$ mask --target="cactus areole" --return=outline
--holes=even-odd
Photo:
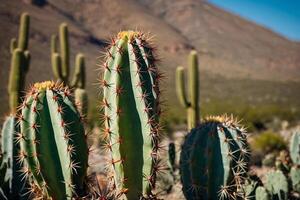
[[[111,47],[108,49],[106,62],[103,64],[104,72],[104,78],[100,81],[103,88],[103,97],[102,106],[104,110],[103,118],[105,125],[103,136],[109,140],[105,148],[110,151],[111,155],[108,168],[112,171],[112,181],[118,196],[122,199],[134,200],[153,195],[151,191],[155,187],[156,175],[160,168],[158,160],[159,140],[159,117],[160,113],[159,98],[160,90],[159,92],[158,83],[161,76],[155,64],[156,59],[153,54],[153,50],[144,34],[140,32],[126,31],[119,33],[117,37],[112,40]]]
[[[32,181],[32,191],[38,190],[42,194],[42,198],[63,199],[70,199],[76,195],[80,195],[84,189],[84,179],[86,175],[88,150],[83,126],[80,116],[71,99],[69,90],[51,81],[40,83],[36,83],[28,93],[22,107],[22,115],[19,117],[21,129],[18,139],[21,145],[21,149],[18,160],[24,164],[23,171],[24,177],[29,176]]]
[[[242,196],[245,194],[239,194],[245,176],[248,168],[247,163],[249,159],[249,152],[244,129],[237,126],[237,122],[231,117],[221,116],[223,117],[211,117],[204,119],[202,123],[191,131],[187,136],[183,145],[180,158],[180,170],[183,187],[183,191],[186,198],[190,200],[209,199],[230,199],[233,197]]]

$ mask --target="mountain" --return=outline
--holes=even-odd
[[[27,80],[28,85],[34,82],[53,78],[50,63],[50,35],[58,32],[58,27],[61,22],[68,22],[71,36],[71,63],[74,64],[75,53],[81,52],[87,56],[87,85],[92,101],[96,98],[99,90],[95,84],[100,76],[97,71],[97,63],[101,62],[98,58],[107,40],[121,30],[135,29],[154,34],[153,42],[157,47],[161,62],[159,67],[165,72],[167,78],[162,85],[164,90],[168,89],[165,93],[165,99],[168,103],[166,108],[169,115],[184,111],[179,106],[175,96],[174,81],[175,68],[179,65],[187,66],[186,58],[190,49],[196,49],[199,53],[200,65],[201,103],[209,108],[209,103],[218,102],[256,106],[257,105],[271,104],[277,107],[287,107],[287,110],[299,110],[298,93],[300,77],[300,43],[291,41],[267,29],[221,9],[203,0],[52,0],[48,0],[46,6],[40,7],[18,0],[2,0],[0,7],[0,25],[3,29],[0,33],[0,53],[1,57],[0,62],[1,69],[0,74],[0,101],[1,105],[7,105],[6,88],[10,61],[9,46],[10,38],[17,36],[18,21],[20,13],[26,11],[30,13],[31,19],[30,49],[32,56],[32,64]],[[0,108],[0,113],[7,113],[7,106]]]

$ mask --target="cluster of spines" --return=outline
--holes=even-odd
[[[197,52],[194,50],[190,52],[190,53],[188,61],[189,61],[188,72],[188,79],[190,82],[188,86],[188,91],[186,91],[185,83],[185,79],[184,68],[180,66],[178,68],[177,66],[176,75],[176,90],[178,98],[181,104],[187,111],[187,116],[188,130],[190,130],[198,125],[200,121],[199,99],[199,70],[198,65]]]
[[[21,144],[21,149],[17,158],[19,163],[23,165],[21,172],[23,173],[23,179],[30,180],[30,187],[28,193],[37,196],[60,198],[62,187],[66,188],[65,198],[70,198],[78,191],[84,188],[74,188],[77,186],[82,186],[83,180],[86,174],[88,149],[84,144],[85,137],[80,139],[83,128],[81,125],[75,125],[80,129],[75,132],[71,132],[71,126],[82,123],[80,115],[76,110],[72,108],[72,99],[70,90],[61,84],[48,81],[41,83],[35,84],[27,94],[25,100],[20,108],[22,111],[18,118],[21,129],[16,138],[16,142]],[[49,146],[49,143],[45,141],[45,133],[43,131],[51,130],[57,130],[46,137],[62,137],[61,139],[56,138],[56,143],[57,150],[64,154],[62,162],[67,163],[50,163],[54,160],[50,154],[44,155],[48,152],[54,151],[53,146]],[[63,171],[65,180],[55,180],[59,184],[55,186],[53,179],[59,178],[52,175],[44,175],[50,171],[55,171],[56,166],[66,167]],[[43,111],[47,112],[52,109],[57,121],[41,121],[47,114],[42,112],[44,108],[49,110]],[[52,108],[48,108],[43,97],[48,98],[47,103],[52,104]],[[78,120],[76,121],[68,121],[68,118]],[[49,89],[51,93],[45,93]],[[64,171],[68,169],[69,173]],[[68,115],[64,114],[68,111]],[[67,110],[72,109],[71,112]],[[71,107],[67,108],[66,105]],[[72,177],[77,175],[77,177]]]
[[[245,129],[238,126],[238,121],[232,117],[222,116],[220,117],[209,117],[203,120],[199,126],[192,130],[187,137],[182,148],[180,163],[181,177],[183,184],[183,190],[187,198],[215,198],[211,196],[216,195],[213,188],[218,188],[218,198],[223,199],[236,199],[244,196],[242,186],[244,182],[248,168],[249,154],[250,153],[248,148]],[[224,177],[223,184],[215,185],[211,172],[218,168],[223,168],[223,170],[227,177]],[[212,154],[215,150],[218,155],[214,155],[222,157],[223,162],[218,164],[212,164],[213,161]],[[209,140],[209,136],[212,140],[218,141],[219,144],[205,144]],[[196,162],[204,162],[206,159],[207,163],[201,167]],[[223,146],[222,149],[217,150],[218,145]],[[201,135],[208,138],[199,139]],[[194,174],[192,168],[198,175]]]
[[[160,93],[159,86],[159,81],[163,75],[157,69],[155,64],[156,60],[153,54],[154,49],[150,45],[143,33],[139,32],[127,31],[129,32],[120,32],[116,38],[112,38],[111,45],[107,48],[107,52],[105,56],[105,62],[101,65],[104,72],[104,78],[100,80],[100,84],[103,89],[104,97],[102,101],[101,106],[104,110],[102,117],[105,127],[102,134],[105,139],[109,139],[105,146],[105,149],[109,150],[113,156],[115,150],[120,147],[124,139],[125,138],[115,138],[112,128],[110,127],[111,121],[116,120],[115,116],[110,116],[107,110],[115,109],[115,115],[117,116],[126,115],[130,113],[124,113],[122,107],[114,107],[109,100],[106,93],[113,90],[117,99],[127,91],[117,82],[109,82],[106,78],[107,74],[115,73],[120,77],[124,75],[125,66],[118,65],[113,68],[113,64],[115,61],[117,56],[128,56],[128,63],[135,65],[136,69],[134,70],[130,69],[130,76],[139,77],[137,82],[131,85],[135,85],[135,89],[139,94],[135,93],[135,98],[139,98],[140,101],[144,102],[143,112],[147,115],[147,123],[151,128],[150,134],[152,145],[151,155],[147,155],[152,158],[152,168],[150,176],[145,175],[144,179],[148,182],[151,189],[155,189],[156,178],[158,171],[162,169],[158,153],[161,147],[159,134],[160,130],[160,126],[158,122],[158,118],[161,112],[160,108],[159,97]],[[124,164],[126,161],[126,152],[120,152],[118,156],[125,156],[117,159],[112,156],[109,163],[108,169],[115,169],[115,164],[119,163]],[[128,188],[118,188],[117,184],[116,175],[113,173],[112,177],[114,181],[114,187],[120,190],[117,195],[120,197],[128,192]],[[143,80],[142,77],[144,73],[150,74],[150,80]],[[128,49],[124,49],[121,39],[123,42],[128,42]],[[146,69],[142,69],[141,65],[142,61],[147,67]],[[145,194],[141,191],[141,195],[153,195],[150,190],[148,194]],[[129,77],[124,77],[124,79],[132,79]],[[123,181],[128,181],[126,176]]]

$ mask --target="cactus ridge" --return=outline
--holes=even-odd
[[[84,130],[80,115],[74,106],[68,88],[53,82],[52,81],[35,84],[27,94],[24,102],[22,106],[22,111],[19,123],[21,128],[20,132],[21,136],[19,140],[21,148],[19,155],[20,162],[24,163],[22,172],[25,178],[33,179],[32,188],[32,192],[35,188],[39,189],[45,198],[62,199],[70,199],[76,194],[80,195],[83,190],[87,167],[88,151]]]
[[[191,131],[187,136],[182,147],[182,150],[180,158],[180,171],[184,194],[187,199],[227,199],[234,196],[243,195],[238,192],[242,190],[242,185],[248,169],[249,153],[248,145],[246,139],[246,133],[244,128],[239,128],[237,121],[231,117],[223,116],[221,117],[211,117],[204,119],[202,123]]]
[[[156,176],[161,167],[158,156],[158,151],[160,148],[159,129],[160,131],[159,121],[160,109],[159,100],[160,92],[158,87],[161,74],[156,67],[155,63],[156,59],[153,53],[153,47],[150,46],[148,40],[143,33],[130,31],[119,33],[117,37],[113,39],[110,47],[107,52],[106,61],[103,65],[104,73],[104,77],[101,82],[103,89],[103,99],[102,106],[104,109],[103,120],[105,124],[105,128],[103,132],[103,137],[109,140],[106,148],[112,153],[108,167],[113,173],[113,179],[114,185],[122,199],[138,199],[142,196],[149,196],[153,195],[151,191],[155,186]]]

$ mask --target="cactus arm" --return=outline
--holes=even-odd
[[[84,55],[82,54],[77,54],[76,57],[75,65],[75,69],[74,76],[72,82],[72,87],[81,88],[79,89],[84,89],[85,87],[85,64]]]
[[[57,35],[53,34],[55,35],[51,35],[51,54],[58,53],[57,42]]]
[[[59,33],[60,49],[61,47],[60,51],[62,63],[62,76],[64,81],[66,85],[68,85],[69,67],[69,41],[68,32],[68,28],[66,23],[62,23],[59,28]]]
[[[10,42],[10,52],[12,55],[14,51],[17,47],[17,42],[16,38],[12,38]]]
[[[9,75],[8,91],[9,95],[10,109],[12,113],[15,113],[20,102],[21,91],[21,87],[23,84],[22,80],[24,75],[24,73],[22,67],[24,63],[24,56],[21,50],[20,49],[16,49],[13,54],[11,66],[10,77]]]
[[[180,66],[176,70],[176,92],[179,100],[183,107],[188,108],[190,106],[190,102],[188,102],[186,95],[185,86],[184,69],[184,68]]]
[[[28,13],[23,13],[21,16],[20,26],[19,33],[18,44],[18,48],[22,50],[23,51],[27,49],[28,49],[29,32],[30,21],[30,17],[29,17]]]
[[[61,56],[57,53],[53,53],[51,56],[52,69],[55,77],[61,82],[64,81],[62,74],[62,69],[61,71],[62,63]]]
[[[74,92],[75,100],[76,105],[77,103],[77,109],[82,116],[85,117],[87,116],[88,110],[88,96],[86,91],[85,90],[85,89],[76,88]]]
[[[29,51],[27,49],[24,53],[24,60],[25,58],[24,63],[23,69],[24,67],[24,71],[26,74],[29,70],[31,59],[31,55]]]
[[[199,111],[199,76],[198,65],[197,52],[192,50],[189,56],[189,76],[190,84],[189,88],[190,102],[190,107],[189,111],[190,119],[190,128],[195,127],[196,127],[199,122],[199,116],[200,118]]]

